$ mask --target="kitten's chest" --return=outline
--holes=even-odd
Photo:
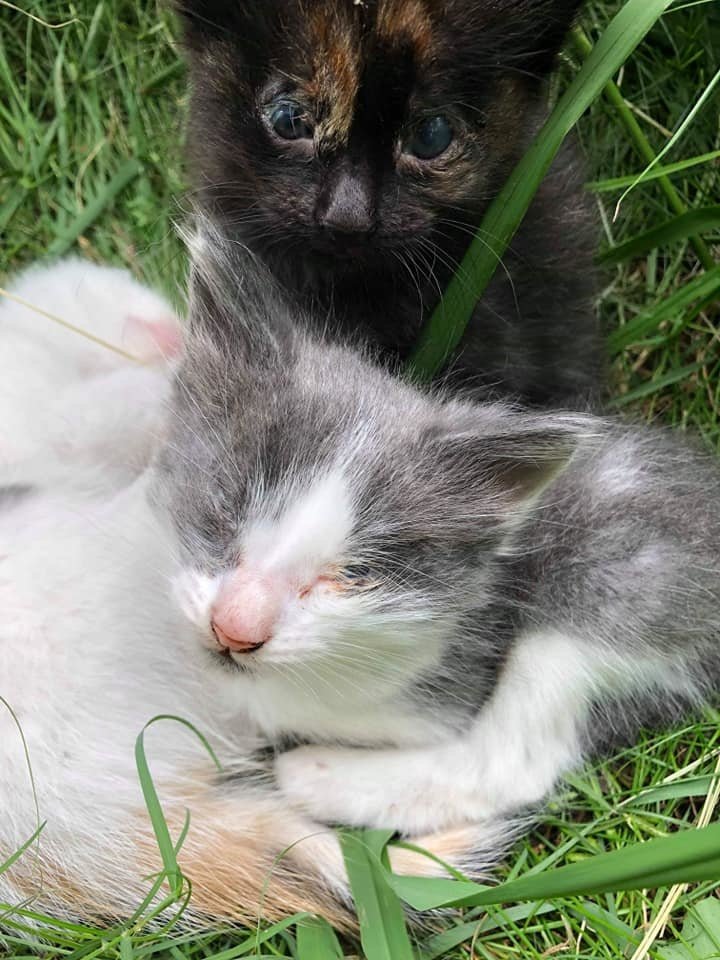
[[[426,705],[414,703],[408,698],[399,696],[380,699],[343,696],[341,691],[330,691],[318,687],[311,691],[274,679],[260,684],[248,685],[243,692],[243,707],[264,738],[272,742],[291,737],[315,743],[341,741],[346,743],[367,746],[385,745],[403,747],[423,746],[444,741],[458,735],[465,720],[446,713],[442,715]]]

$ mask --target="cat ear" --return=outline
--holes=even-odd
[[[493,44],[497,51],[498,62],[502,63],[511,52],[513,61],[519,58],[524,61],[524,71],[538,78],[544,77],[553,69],[558,52],[584,0],[499,0],[488,9],[486,0],[482,0],[477,12],[478,22],[484,23],[483,42]]]
[[[233,19],[233,5],[225,3],[221,0],[174,0],[173,7],[181,22],[185,33],[185,39],[189,41],[195,36],[200,36],[204,37],[222,34],[226,29],[226,22],[228,18]],[[238,3],[238,7],[243,6]]]
[[[488,511],[503,524],[521,519],[544,490],[567,468],[580,444],[598,435],[600,420],[580,414],[532,414],[513,411],[502,405],[477,406],[473,415],[466,407],[454,427],[438,438],[443,474],[477,492],[477,496],[487,503]]]
[[[267,16],[272,0],[207,0],[173,0],[173,7],[180,20],[183,30],[183,38],[188,49],[192,51],[197,43],[200,49],[206,41],[216,39],[238,38],[262,24]]]
[[[209,219],[199,214],[195,219],[192,230],[184,234],[190,254],[189,324],[191,335],[209,338],[226,353],[229,360],[246,359],[258,364],[265,358],[276,357],[290,347],[293,339],[294,323],[287,304],[273,277],[261,261],[243,245],[226,239]]]

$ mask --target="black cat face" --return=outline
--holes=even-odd
[[[261,250],[301,261],[329,259],[359,270],[394,256],[402,266],[404,248],[411,247],[431,261],[446,236],[466,234],[506,175],[528,134],[537,79],[546,72],[579,0],[528,3],[524,0],[459,2],[432,0],[377,0],[355,3],[336,0],[271,0],[262,4],[188,3],[185,10],[194,91],[192,151],[203,189],[224,222]]]

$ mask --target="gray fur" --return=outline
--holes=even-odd
[[[18,503],[28,497],[36,490],[32,484],[14,483],[4,485],[0,487],[0,510],[12,508]]]
[[[209,572],[220,572],[237,563],[237,534],[258,501],[342,459],[352,477],[358,522],[344,563],[368,565],[381,583],[374,595],[377,606],[407,616],[408,630],[418,615],[446,625],[446,642],[439,662],[397,694],[417,711],[438,717],[451,730],[463,731],[492,693],[517,638],[531,630],[568,632],[590,648],[620,654],[626,663],[671,665],[672,684],[638,673],[626,690],[609,691],[582,719],[588,754],[629,738],[644,724],[675,720],[684,709],[715,697],[720,683],[720,471],[715,461],[676,433],[582,414],[528,413],[503,403],[476,404],[436,391],[420,391],[392,377],[364,355],[311,337],[262,271],[247,257],[242,276],[227,277],[228,263],[219,262],[222,246],[214,237],[211,262],[202,253],[194,283],[191,338],[176,387],[170,440],[159,459],[158,499],[169,510],[188,558]]]

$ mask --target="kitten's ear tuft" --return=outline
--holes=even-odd
[[[488,458],[488,474],[510,504],[527,505],[536,499],[568,466],[581,439],[576,432],[555,429],[551,427],[516,434],[510,438],[488,438],[484,446],[484,453]]]
[[[275,5],[272,0],[206,0],[171,0],[172,6],[180,20],[185,44],[189,51],[204,49],[208,41],[236,39],[242,39],[256,27],[265,22],[270,7]]]
[[[219,0],[173,0],[172,6],[180,20],[183,28],[185,40],[190,43],[194,37],[209,37],[223,34],[227,29],[227,21],[233,8],[232,4],[223,3]]]

